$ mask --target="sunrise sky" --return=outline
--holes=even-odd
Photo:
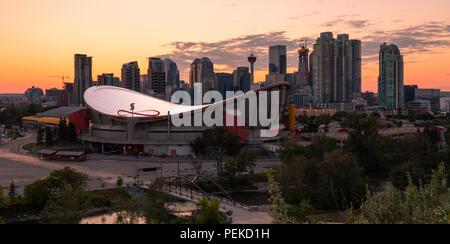
[[[22,93],[32,85],[44,89],[62,86],[60,79],[47,76],[68,75],[73,82],[73,57],[75,53],[83,53],[93,57],[93,80],[100,73],[113,73],[119,77],[122,63],[138,60],[142,73],[146,72],[148,64],[146,58],[152,56],[169,57],[178,63],[183,79],[188,80],[188,67],[194,58],[208,56],[214,62],[216,71],[231,71],[238,66],[248,66],[246,58],[253,49],[259,59],[256,65],[256,81],[264,80],[268,64],[268,45],[283,44],[288,45],[290,72],[297,66],[296,50],[300,40],[308,38],[310,44],[321,32],[348,33],[351,38],[363,40],[363,90],[377,91],[378,61],[378,46],[384,42],[397,44],[405,56],[405,84],[418,84],[423,88],[439,88],[450,91],[450,0],[302,0],[208,0],[177,0],[165,1],[143,0],[0,0],[0,93]]]

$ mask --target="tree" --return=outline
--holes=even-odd
[[[142,203],[135,198],[136,199],[131,199],[124,201],[120,201],[114,205],[117,210],[117,213],[115,221],[115,224],[128,225],[140,224],[142,219],[145,217],[143,217],[142,208]]]
[[[362,197],[364,194],[365,183],[362,175],[363,170],[359,165],[354,155],[342,153],[343,152],[337,150],[326,154],[325,155],[324,160],[319,166],[322,183],[319,184],[327,187],[331,198],[332,198],[337,209],[344,210],[350,208],[352,204],[360,204]]]
[[[120,201],[115,204],[115,208],[118,213],[115,223],[119,224],[138,224],[144,221],[147,224],[169,224],[174,217],[170,208],[171,197],[165,192],[166,183],[164,178],[157,178],[149,188],[148,192],[135,198],[125,201]]]
[[[215,158],[217,165],[217,172],[219,176],[223,176],[223,159],[226,154],[231,155],[237,155],[241,148],[239,141],[239,136],[233,133],[227,131],[222,127],[218,127],[204,131],[202,138],[197,138],[191,145],[194,152],[195,152]]]
[[[331,152],[336,150],[337,148],[337,143],[335,139],[330,137],[324,136],[317,136],[313,138],[313,142],[314,143],[309,146],[311,154],[311,156],[321,160],[323,159],[325,153]]]
[[[322,114],[324,115],[320,115],[317,119],[317,123],[319,126],[324,125],[326,130],[327,131],[328,131],[328,127],[332,120],[331,116],[327,114]]]
[[[53,134],[52,130],[48,127],[46,127],[45,130],[45,145],[48,146],[53,146]]]
[[[404,190],[406,189],[409,184],[408,175],[410,176],[413,183],[417,186],[424,182],[425,174],[424,170],[422,168],[418,167],[417,163],[411,162],[407,162],[403,164],[392,169],[390,173],[390,177],[392,180],[393,186],[399,189]]]
[[[44,130],[41,128],[38,129],[37,140],[37,145],[44,145]]]
[[[7,199],[4,194],[3,189],[0,185],[0,208],[2,208],[6,206],[7,204]]]
[[[66,184],[63,190],[57,194],[53,195],[48,201],[44,209],[41,213],[41,218],[44,223],[53,224],[79,224],[82,218],[86,217],[87,213],[90,208],[90,205],[87,197],[82,189],[77,189],[73,187],[69,184]]]
[[[287,160],[281,165],[280,170],[280,176],[281,174],[280,182],[284,188],[288,188],[292,186],[298,189],[302,188],[307,182],[306,177],[311,176],[310,171],[310,164],[311,160],[302,155],[294,155]]]
[[[88,177],[85,173],[80,173],[69,167],[65,168],[60,170],[55,170],[51,172],[49,177],[42,182],[38,182],[34,187],[29,188],[29,192],[30,198],[39,192],[43,192],[43,194],[49,193],[51,194],[47,201],[43,210],[41,213],[41,217],[45,223],[56,224],[78,224],[90,208],[90,203],[85,193]],[[42,203],[45,199],[45,195],[41,199],[34,197],[36,203]],[[47,185],[49,189],[45,189]]]
[[[232,177],[236,176],[237,173],[243,173],[249,171],[253,171],[253,169],[255,165],[256,157],[256,153],[248,150],[243,150],[235,157],[234,157],[226,162],[225,167],[225,168]]]
[[[374,115],[369,115],[366,119],[363,114],[351,113],[346,116],[343,124],[351,129],[345,146],[347,150],[355,155],[362,167],[364,167],[366,173],[370,176],[377,176],[383,173],[383,167],[386,166],[379,163],[381,162],[387,162],[384,157],[386,152],[390,151],[393,147],[387,139],[379,135],[378,132],[380,125],[377,121],[378,117]]]
[[[145,194],[143,210],[143,215],[148,225],[149,224],[164,224],[169,223],[171,216],[172,211],[169,208],[170,196],[166,194],[165,189],[166,183],[164,178],[157,178],[149,188],[148,192]]]
[[[269,192],[270,196],[269,201],[272,205],[272,209],[270,214],[273,219],[273,224],[295,224],[296,220],[288,215],[288,205],[286,204],[279,187],[278,183],[273,175],[272,170],[269,170],[268,173],[269,186],[270,186]]]
[[[73,169],[69,167],[65,167],[64,169],[51,171],[48,181],[52,194],[56,194],[67,189],[66,185],[70,185],[74,190],[84,191],[86,189],[88,177],[86,174],[78,172]]]
[[[17,197],[16,187],[14,183],[14,181],[12,181],[10,185],[8,193],[8,197],[10,201],[10,203],[14,203]]]
[[[210,201],[206,198],[204,198],[199,202],[198,206],[199,210],[198,214],[196,214],[195,219],[195,224],[204,225],[211,225],[220,224],[224,223],[222,215],[221,215],[219,210],[220,202],[219,200],[215,198]]]
[[[361,214],[355,217],[350,215],[350,223],[367,224],[450,224],[450,192],[448,188],[446,177],[447,177],[444,164],[441,164],[438,170],[433,172],[433,177],[430,184],[418,187],[414,184],[411,177],[409,175],[409,184],[404,195],[400,190],[395,188],[379,196],[374,195],[368,191],[367,195],[367,199],[361,207]]]
[[[199,137],[194,140],[194,141],[190,143],[191,149],[192,147],[192,153],[193,151],[194,155],[207,155],[208,153],[207,148],[207,144],[206,140],[202,137]]]
[[[296,140],[284,138],[282,142],[283,147],[280,153],[281,158],[285,163],[289,161],[292,157],[299,156],[311,157],[311,153],[307,148],[303,146],[298,144]]]
[[[66,140],[70,141],[71,142],[76,142],[77,140],[78,135],[75,125],[71,122],[70,122],[66,132],[67,136]]]
[[[44,208],[51,195],[51,191],[48,177],[44,179],[42,179],[38,180],[31,184],[26,186],[24,190],[24,200],[34,208],[40,211]]]
[[[448,145],[444,157],[445,162],[445,166],[447,173],[448,178],[448,182],[450,182],[450,145]],[[450,141],[449,142],[450,144]]]
[[[67,126],[65,118],[60,118],[60,120],[58,126],[58,137],[63,140],[67,138],[66,134],[67,130]]]

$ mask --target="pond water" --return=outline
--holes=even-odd
[[[174,215],[179,216],[191,216],[193,211],[197,210],[197,204],[193,203],[194,202],[182,201],[176,201],[178,202],[173,202],[171,206],[169,207],[174,213]],[[110,213],[86,218],[81,221],[81,224],[115,224],[117,217],[119,213],[117,212],[115,213]],[[146,219],[143,218],[139,219],[139,224],[145,224],[145,220]]]

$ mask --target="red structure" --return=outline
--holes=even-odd
[[[91,110],[89,109],[82,109],[78,111],[73,113],[68,116],[70,122],[74,124],[76,129],[77,133],[79,133],[84,129],[89,129],[89,122],[92,116]]]
[[[225,111],[224,114],[225,121],[225,125],[227,124],[226,121],[229,120],[233,119],[234,121],[234,125],[232,126],[224,126],[224,129],[228,132],[234,133],[235,134],[239,136],[240,138],[239,142],[242,142],[248,139],[250,132],[247,130],[243,129],[243,127],[238,126],[238,122],[242,119],[240,116],[236,116],[236,115],[233,116],[229,114]]]

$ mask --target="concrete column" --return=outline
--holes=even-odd
[[[170,110],[168,113],[168,121],[167,119],[168,123],[168,139],[171,139],[171,119]]]

